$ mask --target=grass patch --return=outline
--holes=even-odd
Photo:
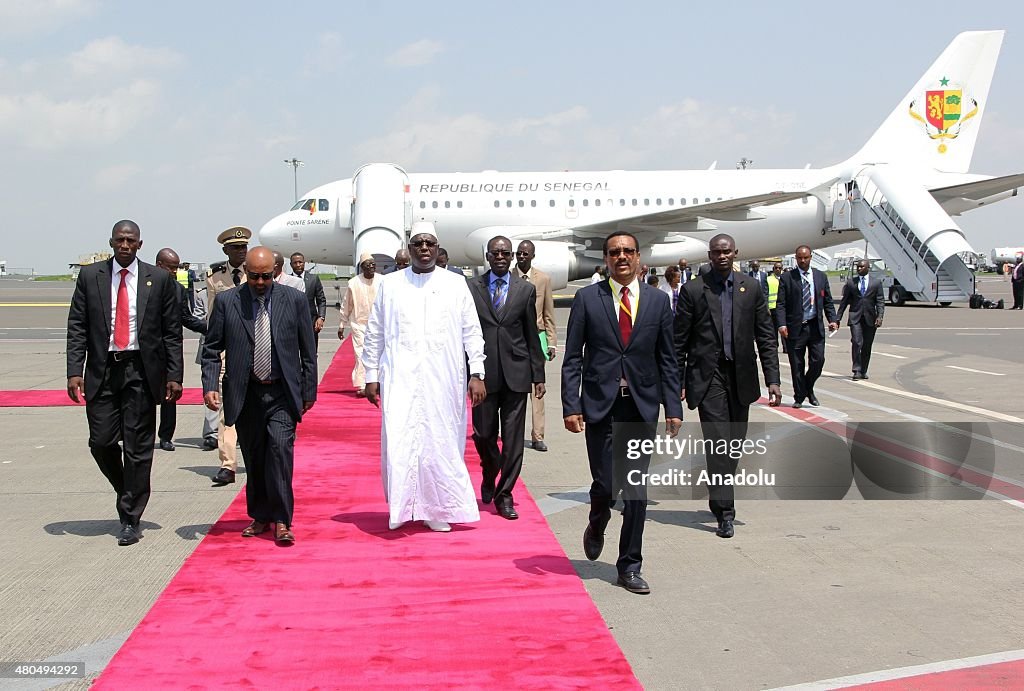
[[[36,281],[75,281],[74,276],[70,274],[65,274],[61,275],[38,275],[31,277],[31,280]]]

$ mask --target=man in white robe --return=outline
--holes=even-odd
[[[348,281],[346,292],[341,304],[340,321],[338,332],[339,339],[343,339],[346,326],[350,329],[353,349],[355,353],[355,363],[352,373],[352,383],[356,390],[357,396],[362,397],[365,384],[365,373],[361,358],[363,347],[365,330],[378,288],[383,279],[381,275],[375,273],[376,265],[372,255],[364,252],[360,257],[359,269],[361,273]]]
[[[435,270],[438,242],[432,231],[413,234],[409,244],[412,266],[386,276],[379,286],[366,329],[362,357],[366,379],[365,396],[376,406],[383,402],[382,445],[382,477],[389,508],[389,527],[394,530],[410,520],[421,520],[434,531],[449,532],[450,524],[479,521],[479,509],[464,458],[466,431],[466,359],[469,365],[469,391],[474,407],[484,400],[484,343],[476,309],[465,279],[445,270]]]

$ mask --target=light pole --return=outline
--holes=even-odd
[[[293,157],[293,158],[284,160],[285,163],[293,167],[294,187],[294,194],[295,196],[294,201],[298,202],[297,185],[297,167],[304,165],[304,162],[298,159]]]

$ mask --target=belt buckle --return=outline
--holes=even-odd
[[[119,363],[127,360],[132,355],[134,351],[124,350],[119,351],[113,351],[113,357],[114,361]]]
[[[621,397],[626,398],[631,397],[630,391],[628,386],[621,386],[620,384],[619,388]]]

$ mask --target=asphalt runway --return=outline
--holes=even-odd
[[[787,366],[782,366],[784,405],[777,410],[755,405],[751,420],[816,428],[864,429],[882,425],[907,453],[891,457],[908,468],[922,447],[939,458],[956,456],[966,438],[975,453],[956,473],[965,499],[865,500],[854,486],[842,499],[738,499],[737,537],[725,541],[714,536],[715,522],[702,499],[652,499],[646,528],[644,574],[654,591],[648,596],[634,596],[613,585],[617,517],[613,517],[604,556],[592,563],[583,556],[581,537],[586,524],[589,475],[583,438],[562,429],[558,359],[548,365],[547,454],[527,450],[523,478],[644,686],[653,689],[761,689],[841,679],[866,680],[905,675],[927,663],[932,671],[961,666],[965,657],[991,662],[1024,657],[1024,594],[1019,584],[1024,565],[1024,500],[1024,451],[1024,399],[1019,392],[1024,370],[1024,312],[913,305],[888,308],[876,340],[869,382],[851,382],[848,328],[827,341],[826,374],[815,388],[823,406],[794,412]],[[84,411],[66,408],[0,408],[0,494],[10,517],[0,540],[0,618],[5,628],[2,661],[85,661],[90,678],[102,668],[242,485],[211,489],[209,478],[217,469],[216,455],[198,450],[202,411],[197,407],[179,407],[177,452],[155,452],[153,497],[144,519],[145,540],[130,549],[116,547],[111,493],[87,451]],[[32,283],[0,279],[0,379],[4,390],[65,388],[64,331],[72,283]],[[337,312],[330,309],[318,356],[323,370],[336,350]],[[1008,280],[982,275],[977,289],[988,297],[1010,301]],[[195,339],[185,332],[186,386],[199,386]],[[244,583],[210,583],[210,596],[244,598]],[[0,688],[48,688],[55,680],[0,680]],[[817,445],[792,453],[814,473]],[[561,338],[568,315],[567,299],[555,310]],[[516,620],[511,602],[506,625],[529,629],[531,622]],[[921,430],[940,430],[931,440],[954,448],[930,447]],[[989,478],[986,500],[974,485],[979,474]],[[64,688],[86,688],[89,678],[65,683]],[[210,655],[232,654],[227,641]],[[510,661],[509,680],[515,683],[515,661]],[[338,294],[328,285],[329,303]]]

